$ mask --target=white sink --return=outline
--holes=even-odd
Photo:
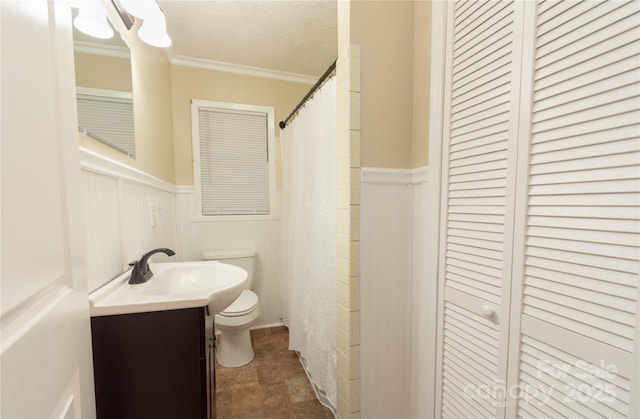
[[[173,266],[167,267],[158,272],[154,272],[154,276],[147,283],[142,291],[144,294],[157,295],[178,295],[202,292],[206,292],[212,289],[219,289],[234,284],[237,280],[237,276],[245,272],[239,272],[229,269],[230,265],[224,265],[219,264],[202,264],[195,266],[190,265],[184,266]]]
[[[207,306],[210,315],[215,315],[228,306],[240,295],[246,284],[247,272],[239,267],[213,261],[197,262],[153,263],[149,265],[154,274],[146,283],[133,285],[127,283],[131,272],[127,272],[89,295],[91,316],[113,315]]]

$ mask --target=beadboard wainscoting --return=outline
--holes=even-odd
[[[95,290],[129,268],[128,263],[138,258],[145,252],[153,248],[166,247],[176,250],[176,255],[169,259],[165,254],[153,255],[154,261],[187,261],[202,260],[202,250],[248,248],[256,251],[256,260],[254,289],[260,297],[260,315],[255,324],[255,328],[281,325],[282,305],[280,279],[280,221],[279,217],[199,217],[194,216],[194,186],[175,186],[81,147],[81,157],[87,249],[87,273],[90,290]]]
[[[81,147],[80,152],[86,238],[88,287],[90,291],[95,290],[129,268],[128,264],[150,249],[161,247],[166,247],[176,250],[177,254],[171,260],[179,261],[183,258],[178,247],[175,206],[175,186],[125,165],[99,155]],[[157,254],[152,258],[158,262],[170,260],[163,254]]]
[[[433,187],[437,188],[426,167],[412,171],[412,207],[413,211],[412,222],[412,287],[411,313],[412,317],[411,392],[411,407],[410,418],[426,418],[431,416],[432,401],[429,395],[433,394],[433,361],[435,357],[436,315],[437,311],[435,289],[436,279],[433,273],[433,267],[437,266],[437,259],[430,259],[429,249],[437,246],[437,229],[432,228],[432,221],[438,219],[433,207]]]
[[[231,217],[227,216],[213,217],[196,216],[194,186],[178,186],[176,202],[178,226],[180,242],[179,246],[184,260],[201,260],[203,250],[232,249],[242,248],[255,250],[256,254],[253,289],[260,298],[259,304],[260,314],[252,329],[282,325],[282,308],[280,260],[280,231],[281,225],[279,216],[251,216]]]
[[[426,390],[425,377],[420,376],[426,365],[425,354],[424,327],[427,310],[425,306],[426,296],[424,292],[427,272],[425,247],[429,236],[426,230],[428,175],[428,169],[394,169],[362,168],[361,214],[361,344],[362,350],[360,362],[361,380],[361,417],[414,417],[425,408],[419,405],[421,397],[411,397]]]

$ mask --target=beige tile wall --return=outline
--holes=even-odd
[[[338,400],[337,413],[338,418],[360,418],[360,257],[360,168],[361,164],[360,151],[360,47],[352,44],[339,54],[337,65],[337,187],[337,249],[338,267],[337,290],[337,385]]]

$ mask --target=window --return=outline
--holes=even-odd
[[[79,129],[82,133],[108,145],[117,150],[135,158],[135,140],[134,117],[132,93],[108,90],[77,87],[77,100],[78,122]]]
[[[192,100],[192,129],[194,160],[194,178],[197,206],[202,216],[233,215],[268,215],[273,212],[275,203],[275,168],[273,155],[274,145],[275,112],[273,107],[255,106],[230,103]]]

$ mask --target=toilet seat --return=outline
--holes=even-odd
[[[253,291],[249,290],[243,290],[239,297],[229,306],[218,314],[227,317],[237,317],[245,315],[255,310],[258,304],[258,297]]]

